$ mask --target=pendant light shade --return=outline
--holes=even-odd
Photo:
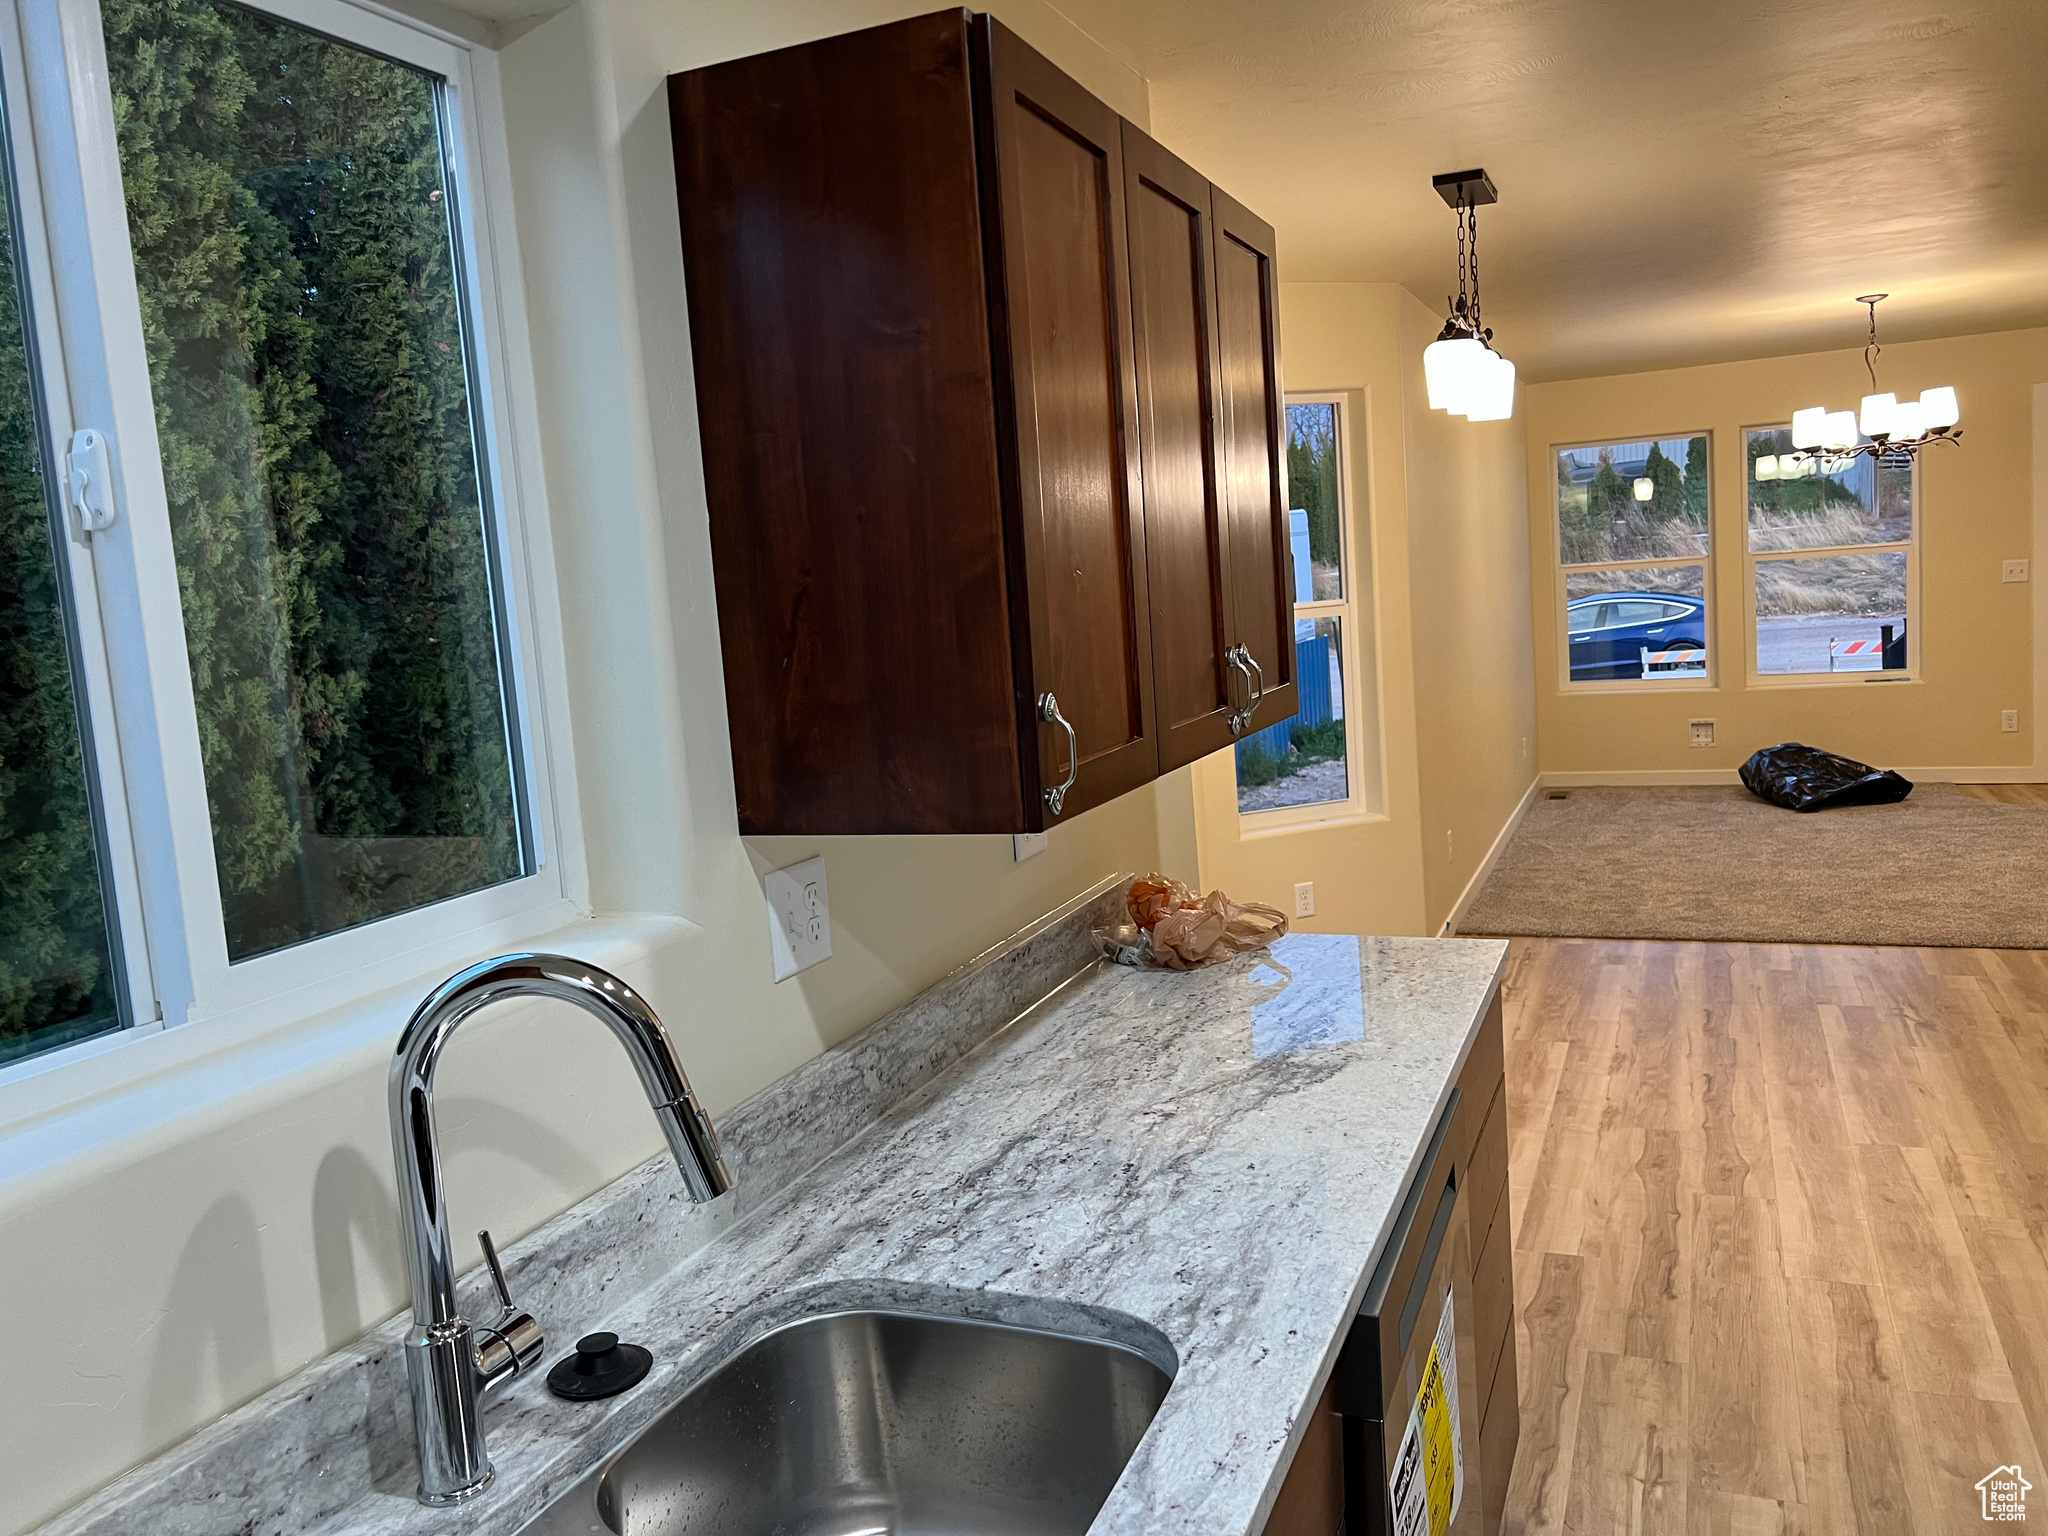
[[[1430,408],[1463,414],[1489,354],[1484,344],[1474,337],[1465,335],[1439,339],[1424,349],[1425,378]]]
[[[1514,363],[1486,347],[1473,376],[1467,397],[1467,407],[1463,414],[1472,422],[1507,420],[1513,415],[1517,373]]]
[[[1861,402],[1859,421],[1862,434],[1873,438],[1891,433],[1893,415],[1898,405],[1895,394],[1887,392],[1866,395]]]
[[[1954,387],[1942,386],[1922,391],[1918,401],[1925,413],[1925,427],[1931,431],[1955,426],[1960,420],[1958,401]]]
[[[1791,427],[1791,438],[1795,448],[1810,449],[1823,446],[1827,412],[1825,407],[1813,407],[1794,411]]]
[[[1852,411],[1843,410],[1828,413],[1824,416],[1822,447],[1833,452],[1844,452],[1856,446],[1858,434],[1857,416]]]

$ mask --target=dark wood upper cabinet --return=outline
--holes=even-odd
[[[1228,541],[1220,488],[1211,195],[1210,183],[1132,124],[1123,124],[1126,215],[1131,267],[1145,529],[1148,549],[1155,698],[1161,772],[1227,747],[1232,739],[1239,678],[1230,659],[1235,637],[1228,569]]]
[[[1239,561],[1285,558],[1285,526],[1254,540],[1239,525],[1258,520],[1230,490],[1251,458],[1255,387],[1234,410],[1230,368],[1277,392],[1277,363],[1243,358],[1223,331],[1222,216],[1205,183],[992,19],[955,9],[670,77],[669,90],[693,351],[740,828],[750,834],[1035,832],[1229,742],[1232,666],[1247,589],[1285,596],[1278,572],[1240,571]],[[1271,343],[1271,233],[1245,215],[1262,263],[1252,325]],[[1270,638],[1250,642],[1269,679],[1258,726],[1277,720]],[[1257,623],[1276,624],[1269,595]]]
[[[1071,751],[1064,726],[1046,720],[1048,696],[1071,726],[1080,751],[1076,782],[1061,796],[1066,816],[1125,793],[1157,775],[1145,537],[1138,451],[1121,119],[989,16],[975,17],[976,56],[985,76],[984,196],[999,383],[997,413],[1014,451],[1005,461],[1023,581],[1041,785],[1054,786],[1066,778]]]
[[[1216,345],[1221,380],[1220,427],[1231,596],[1236,632],[1253,666],[1256,706],[1249,724],[1256,729],[1295,715],[1298,705],[1285,450],[1284,405],[1278,354],[1277,286],[1274,230],[1219,188],[1211,188],[1217,313]]]

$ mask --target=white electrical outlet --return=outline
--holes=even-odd
[[[2004,561],[2002,580],[2007,583],[2026,583],[2029,579],[2029,561],[2025,559],[2010,559]]]
[[[824,859],[817,857],[764,876],[763,887],[768,909],[774,978],[778,983],[831,956],[831,929]]]
[[[1689,747],[1694,748],[1712,748],[1715,744],[1715,721],[1711,719],[1694,719],[1689,721]]]
[[[2008,733],[2016,733],[2020,730],[2019,717],[2019,709],[2006,709],[2001,712],[2001,731]]]
[[[1314,882],[1297,882],[1294,887],[1294,900],[1295,916],[1300,917],[1314,916],[1316,910]]]
[[[1013,861],[1020,863],[1035,856],[1044,851],[1047,845],[1049,834],[1045,832],[1013,834]]]

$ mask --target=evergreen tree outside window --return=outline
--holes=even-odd
[[[1705,686],[1711,676],[1712,612],[1708,567],[1711,553],[1710,455],[1707,433],[1656,439],[1559,447],[1555,453],[1561,631],[1559,667],[1563,686]]]
[[[0,1065],[120,1027],[107,909],[81,729],[81,698],[59,557],[63,512],[44,467],[51,461],[39,402],[21,265],[14,188],[5,155],[0,155]]]
[[[515,879],[530,871],[490,521],[487,517],[438,81],[410,66],[222,0],[102,0],[102,12],[127,211],[179,580],[229,957],[236,961]]]

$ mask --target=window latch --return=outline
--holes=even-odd
[[[105,433],[87,426],[74,433],[67,454],[67,482],[70,500],[82,533],[88,535],[111,528],[117,517],[112,485],[110,453]]]

